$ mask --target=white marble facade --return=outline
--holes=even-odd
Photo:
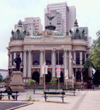
[[[39,74],[39,83],[42,84],[40,80],[43,80],[42,67],[42,66],[44,62],[44,52],[49,51],[51,52],[51,63],[52,64],[48,65],[48,70],[51,74],[51,78],[57,77],[56,76],[56,64],[57,66],[56,59],[56,53],[62,51],[63,55],[62,54],[63,60],[63,62],[61,66],[61,71],[63,75],[63,81],[65,84],[65,70],[68,70],[68,78],[71,79],[72,79],[72,75],[74,75],[76,77],[77,68],[79,71],[84,68],[83,67],[82,63],[83,59],[86,60],[88,53],[89,55],[89,51],[90,47],[88,45],[88,41],[87,41],[80,39],[75,40],[71,40],[71,38],[69,35],[63,36],[55,36],[55,34],[53,31],[45,30],[42,34],[41,36],[35,36],[31,37],[29,36],[25,36],[24,40],[17,40],[11,41],[9,42],[8,51],[9,60],[8,61],[9,77],[11,74],[11,73],[15,68],[15,63],[14,65],[13,60],[16,56],[17,51],[18,52],[20,53],[20,57],[22,62],[21,63],[21,68],[20,66],[22,73],[23,71],[23,78],[24,82],[27,82],[27,79],[32,78],[32,76],[36,70]],[[33,52],[39,52],[39,64],[37,65],[33,65]],[[79,53],[79,58],[78,58],[80,61],[79,62],[75,61],[77,60],[77,52]],[[76,79],[75,81],[77,82]],[[83,52],[83,56],[82,54]]]

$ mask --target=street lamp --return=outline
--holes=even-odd
[[[44,69],[44,93],[46,88],[45,81],[45,71],[46,73],[45,68],[46,63],[45,60],[45,34],[44,37],[44,65],[43,63]]]
[[[60,88],[60,79],[58,77],[58,91]],[[59,49],[58,51],[58,66],[59,64]]]

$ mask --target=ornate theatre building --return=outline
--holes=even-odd
[[[68,83],[70,84],[73,79],[72,78],[73,74],[74,76],[74,84],[77,85],[81,85],[82,83],[87,86],[89,78],[91,78],[91,73],[89,68],[87,69],[83,68],[84,61],[86,60],[89,54],[90,47],[89,46],[88,39],[87,41],[88,36],[85,35],[85,31],[84,30],[79,28],[78,25],[77,21],[75,21],[74,27],[68,32],[67,32],[65,36],[64,34],[57,31],[55,31],[55,26],[51,25],[51,24],[45,27],[46,29],[40,34],[35,34],[32,36],[28,35],[30,34],[24,30],[23,30],[21,21],[19,21],[17,29],[11,32],[11,36],[9,44],[7,50],[8,48],[8,55],[9,59],[8,63],[9,77],[10,79],[12,73],[15,69],[15,64],[13,60],[14,59],[16,58],[17,53],[19,53],[20,54],[21,62],[20,70],[22,71],[23,75],[22,75],[24,83],[25,81],[26,83],[28,79],[34,79],[39,85],[43,85],[43,81],[42,67],[45,61],[48,68],[47,70],[48,74],[46,74],[46,80],[47,84],[52,78],[56,78],[56,65],[60,65],[61,67],[60,79],[60,83],[65,84],[66,82],[65,75],[66,69],[68,72]]]

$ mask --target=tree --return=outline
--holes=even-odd
[[[87,60],[85,61],[84,66],[85,68],[89,68],[87,67],[92,66],[96,71],[94,75],[93,76],[93,82],[95,85],[99,85],[100,83],[100,31],[99,31],[96,33],[98,38],[97,39],[93,41],[93,43],[91,47],[91,53]]]
[[[50,80],[50,84],[56,88],[57,80],[57,78],[54,78]]]
[[[3,80],[3,77],[0,73],[0,82],[4,81]]]
[[[28,80],[29,85],[33,85],[33,91],[35,94],[35,85],[36,81],[31,79]]]
[[[84,66],[85,68],[89,68],[87,67],[91,66],[95,69],[98,70],[99,67],[100,69],[100,31],[99,31],[96,33],[98,38],[97,39],[93,41],[93,43],[91,47],[91,53],[87,60],[85,61]]]

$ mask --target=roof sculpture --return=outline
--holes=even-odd
[[[26,31],[23,29],[21,19],[18,23],[18,27],[13,31],[13,29],[11,33],[12,37],[11,35],[11,41],[16,40],[24,40],[25,34],[26,36]]]
[[[79,39],[86,40],[85,30],[84,29],[80,29],[78,26],[78,24],[77,20],[75,20],[74,27],[71,29],[70,29],[69,33],[72,39]]]

